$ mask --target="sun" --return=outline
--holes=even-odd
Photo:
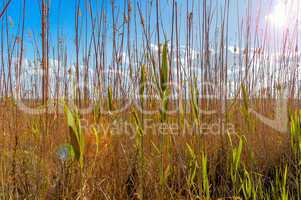
[[[282,27],[286,25],[287,15],[286,17],[285,10],[285,5],[282,1],[281,3],[278,3],[274,8],[271,14],[269,14],[266,18],[266,20],[274,26],[278,27]]]
[[[301,6],[300,8],[301,2],[298,1],[300,0],[279,0],[275,6],[272,10],[270,14],[266,16],[266,21],[272,25],[279,28],[283,28],[289,26],[293,21],[300,20],[301,14],[300,16]]]

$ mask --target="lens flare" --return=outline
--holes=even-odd
[[[300,0],[279,0],[276,4],[274,8],[272,10],[270,14],[266,16],[266,20],[271,24],[276,27],[281,28],[289,27],[290,25],[295,24],[295,21],[296,23],[298,19],[299,21],[301,16],[300,13],[301,6],[300,8],[301,2],[298,1]]]

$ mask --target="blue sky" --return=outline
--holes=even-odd
[[[288,26],[292,24],[285,15],[290,15],[295,16],[294,13],[285,12],[283,10],[279,13],[274,11],[275,5],[279,5],[279,2],[283,2],[286,0],[249,0],[250,4],[247,4],[248,0],[230,0],[229,13],[229,22],[228,26],[229,34],[229,46],[233,46],[237,45],[238,36],[238,31],[245,37],[244,29],[238,29],[238,24],[246,20],[246,9],[251,10],[251,33],[255,32],[256,17],[258,16],[258,26],[259,32],[255,42],[261,45],[267,16],[272,16],[275,21],[281,19],[282,23],[286,23]],[[50,13],[49,12],[50,20],[50,48],[49,57],[52,61],[56,59],[57,35],[58,30],[68,50],[68,60],[67,67],[73,68],[75,61],[75,15],[76,5],[75,0],[51,0]],[[37,41],[38,50],[41,51],[41,19],[40,6],[41,0],[26,0],[26,12],[24,42],[24,53],[23,57],[29,60],[33,59],[36,48],[34,44],[34,37]],[[199,19],[199,13],[202,9],[202,4],[203,0],[176,0],[178,3],[178,11],[180,42],[181,47],[186,45],[186,12],[195,12],[193,17],[194,25],[193,37],[198,37],[193,39],[193,51],[199,53],[201,33],[199,28],[201,17]],[[106,53],[106,68],[109,68],[110,63],[112,56],[112,10],[110,0],[91,0],[93,3],[93,14],[97,10],[101,10],[103,5],[107,16],[107,44],[105,49]],[[9,31],[10,40],[18,34],[18,29],[21,23],[23,0],[13,0],[6,14],[10,22]],[[213,43],[217,41],[221,33],[217,30],[221,24],[220,20],[225,0],[206,0],[212,3],[213,20],[211,25],[212,31],[210,35],[212,42],[211,47],[215,51]],[[172,0],[160,0],[160,11],[162,22],[162,26],[166,32],[169,41],[171,33],[172,5]],[[156,0],[132,0],[132,19],[137,11],[137,1],[141,7],[143,14],[146,15],[146,3],[153,1],[152,12],[150,22],[152,31],[155,31],[156,22],[155,17],[155,4]],[[119,12],[119,18],[123,18],[124,0],[115,0],[115,6],[114,10],[115,14]],[[138,51],[143,51],[141,46],[143,36],[140,23],[140,18],[137,16],[138,30]],[[85,18],[87,13],[85,9],[85,0],[81,0],[81,11],[80,24],[85,24]],[[87,31],[83,28],[82,35],[83,36],[87,33],[89,39],[92,31],[90,19],[89,19]],[[82,56],[84,49],[84,38],[82,37],[80,49],[80,66],[82,63]],[[132,42],[137,39],[133,37],[134,29],[134,19],[131,23],[132,34],[130,38]],[[156,34],[152,34],[151,43],[156,44]],[[90,67],[93,73],[95,66],[93,58]],[[283,32],[275,27],[273,30],[278,32],[280,36]],[[165,42],[162,32],[161,33],[161,43]],[[267,43],[273,43],[273,39],[269,38]],[[122,53],[126,52],[128,46],[125,46]],[[273,53],[277,53],[277,49],[272,49]],[[288,0],[287,1],[297,2],[300,0]],[[251,47],[255,46],[252,39]],[[0,11],[3,6],[0,2]],[[185,52],[184,56],[180,55],[181,59],[185,57]],[[0,22],[0,30],[3,28]],[[284,40],[279,39],[278,43]],[[55,55],[53,55],[53,48],[54,48]],[[274,31],[270,35],[274,36]],[[185,61],[181,61],[185,66]],[[295,3],[290,4],[294,7]],[[13,56],[17,56],[16,52]],[[6,36],[4,35],[4,41]],[[6,64],[0,66],[0,68]]]
[[[68,47],[68,53],[70,56],[74,55],[75,23],[75,0],[51,0],[50,15],[50,36],[52,41],[56,41],[58,28],[59,28]],[[32,58],[34,46],[32,46],[33,40],[29,33],[33,33],[38,40],[40,40],[41,26],[40,15],[40,5],[41,0],[26,0],[25,39],[24,37],[25,49],[25,53],[27,57]],[[246,0],[230,0],[229,33],[229,41],[233,46],[236,42],[238,18],[240,20],[247,15],[245,11],[248,5]],[[22,4],[23,0],[12,0],[12,3],[9,8],[7,14],[13,23],[14,24],[11,28],[11,34],[15,34],[17,33],[19,21],[22,9]],[[171,0],[161,0],[160,6],[161,14],[163,21],[163,25],[168,35],[170,35],[171,23],[171,14],[172,5]],[[258,9],[256,8],[261,7],[261,21],[267,15],[271,9],[278,0],[251,0],[253,9],[252,10],[252,15],[255,16]],[[110,0],[92,0],[93,4],[93,10],[99,9],[100,11],[102,4],[106,11],[109,25],[108,30],[108,40],[110,40],[111,32],[112,30],[110,26],[112,18],[112,14]],[[180,43],[185,44],[185,25],[187,5],[187,0],[178,0],[179,12],[178,18],[180,19],[182,38]],[[198,18],[198,10],[202,8],[200,5],[202,1],[196,0],[194,2],[194,8],[192,5],[193,0],[188,0],[188,11],[194,9],[195,17]],[[222,10],[224,0],[211,0],[213,7],[214,13],[221,13],[220,10]],[[123,11],[123,4],[124,0],[115,0],[115,12]],[[133,5],[137,4],[137,1],[139,1],[144,13],[145,11],[146,0],[132,0]],[[85,10],[84,0],[81,0],[81,11],[84,15],[80,18],[83,22]],[[154,28],[155,26],[155,9],[153,8],[152,21]],[[139,30],[138,37],[142,37],[141,30]],[[199,23],[199,19],[194,19],[195,23]],[[155,6],[155,1],[153,1],[153,7]],[[92,32],[88,30],[88,35]],[[134,6],[133,10],[135,13],[135,6]],[[217,21],[220,17],[216,17]],[[55,42],[51,42],[51,44],[55,44]],[[89,29],[92,27],[88,25]]]

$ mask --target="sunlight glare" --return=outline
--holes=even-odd
[[[289,26],[290,26],[291,21],[292,22],[300,19],[300,11],[299,13],[301,2],[300,4],[299,0],[279,0],[275,6],[270,14],[266,16],[266,21],[270,23],[274,26],[278,28],[283,28]]]

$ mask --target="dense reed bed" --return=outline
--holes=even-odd
[[[275,30],[265,16],[270,7],[264,4],[254,5],[251,0],[243,3],[243,10],[232,7],[242,2],[231,0],[215,1],[139,0],[106,1],[74,0],[74,29],[71,36],[64,34],[62,1],[58,0],[57,5],[47,0],[37,1],[41,19],[39,32],[27,31],[26,22],[31,18],[27,8],[31,2],[26,0],[20,1],[20,11],[16,29],[10,14],[13,3],[9,0],[0,2],[0,199],[272,199],[301,199],[301,138],[300,81],[299,22],[298,15],[288,24],[280,30]],[[53,12],[57,12],[56,29],[51,27]],[[73,43],[68,42],[68,37],[72,37]],[[28,51],[34,52],[31,59]]]

